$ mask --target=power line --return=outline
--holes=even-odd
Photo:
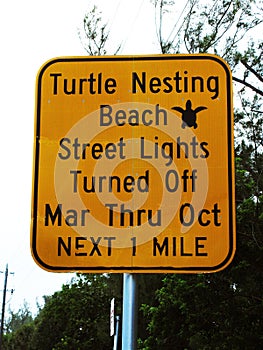
[[[189,0],[188,0],[185,5],[178,18],[169,35],[167,39],[168,42],[169,40],[177,26],[178,25],[181,18],[187,7],[189,2],[191,1]],[[175,39],[175,37],[178,33],[180,30],[182,26],[180,26],[179,30],[177,32],[174,37]]]
[[[123,49],[127,42],[128,38],[130,35],[137,19],[139,16],[142,9],[143,5],[145,1],[146,0],[142,0],[134,18],[130,26],[129,32],[127,33],[126,38],[122,41],[121,46],[120,54],[123,50]]]

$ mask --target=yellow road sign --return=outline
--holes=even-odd
[[[49,60],[40,70],[37,79],[35,137],[35,157],[32,208],[31,247],[34,259],[42,268],[52,271],[113,272],[214,272],[222,269],[230,263],[235,251],[232,90],[231,74],[225,62],[215,55],[156,55],[152,56],[74,57]]]

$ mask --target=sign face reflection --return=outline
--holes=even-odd
[[[115,272],[162,272],[187,273],[214,272],[225,268],[232,260],[235,250],[232,92],[231,74],[225,62],[215,55],[159,55],[155,56],[72,57],[52,59],[40,69],[37,79],[34,181],[32,207],[31,246],[34,259],[41,267],[50,271]]]

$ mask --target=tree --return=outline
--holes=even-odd
[[[107,51],[106,48],[106,44],[108,40],[109,34],[108,28],[106,23],[102,23],[101,13],[95,5],[94,5],[92,9],[85,14],[83,21],[83,26],[78,32],[80,40],[84,48],[90,56],[105,55]],[[114,53],[116,55],[121,48],[121,43],[116,49]]]
[[[236,83],[236,92],[235,99],[237,106],[235,113],[236,195],[237,237],[237,250],[233,263],[223,271],[212,275],[168,275],[163,279],[162,287],[157,290],[154,301],[142,307],[144,314],[148,319],[148,337],[140,342],[140,349],[165,349],[261,349],[263,345],[262,329],[263,325],[263,299],[262,295],[263,281],[263,171],[262,132],[263,128],[262,101],[262,44],[247,39],[248,32],[262,23],[262,10],[260,1],[229,1],[225,0],[212,2],[192,0],[188,1],[181,15],[182,21],[175,21],[172,29],[166,35],[163,24],[165,16],[171,15],[174,1],[156,0],[154,4],[157,12],[157,32],[162,53],[182,52],[195,53],[211,53],[218,54],[227,60],[233,71],[233,79]]]
[[[32,348],[39,350],[56,350],[65,349],[69,350],[86,349],[112,349],[111,340],[109,336],[109,310],[112,294],[119,284],[119,275],[110,276],[115,282],[115,286],[112,291],[112,282],[109,282],[109,275],[85,274],[87,275],[80,275],[70,284],[63,286],[61,291],[54,293],[54,295],[45,298],[45,304],[35,321],[35,330],[32,341]]]
[[[246,86],[262,96],[263,94],[262,90],[255,88],[254,84],[250,84],[247,80],[248,74],[252,72],[262,83],[262,78],[253,67],[255,63],[260,64],[262,56],[262,42],[249,41],[248,34],[263,22],[262,11],[262,2],[255,0],[217,0],[211,1],[189,0],[186,4],[177,20],[173,24],[172,28],[165,26],[166,18],[173,15],[172,8],[177,5],[174,1],[162,0],[153,0],[156,14],[156,31],[161,53],[211,53],[219,55],[226,60],[236,75],[233,76],[233,80]],[[241,65],[245,69],[243,78],[239,78],[240,71],[239,66]],[[249,62],[248,58],[253,56],[253,62]],[[244,45],[244,40],[248,46],[248,50]]]
[[[33,317],[29,309],[27,304],[25,303],[23,307],[16,313],[10,310],[10,315],[8,320],[6,324],[6,333],[4,337],[4,350],[13,350],[17,349],[26,350],[30,350],[30,343],[32,335],[34,331]]]
[[[109,335],[109,321],[110,301],[114,296],[115,300],[115,315],[122,315],[122,275],[118,274],[81,274],[71,283],[62,287],[62,290],[55,293],[51,296],[45,298],[45,305],[34,321],[35,330],[32,336],[31,346],[33,350],[58,350],[65,349],[70,350],[85,349],[112,349],[112,340]],[[159,275],[154,275],[150,276],[138,275],[139,303],[148,303],[152,300],[155,291],[160,285],[160,279]],[[146,325],[141,313],[139,319],[139,337],[145,337]]]

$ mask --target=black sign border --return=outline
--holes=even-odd
[[[31,252],[34,259],[40,267],[51,272],[72,272],[95,273],[117,272],[142,273],[210,273],[219,271],[228,266],[234,257],[235,249],[235,225],[233,216],[234,210],[234,191],[233,186],[235,177],[233,167],[233,159],[234,155],[233,148],[233,128],[232,85],[231,73],[227,64],[218,56],[206,54],[191,54],[181,55],[160,55],[138,56],[105,56],[61,57],[52,59],[42,66],[37,79],[36,117],[35,132],[34,174],[33,183],[32,215],[31,238]],[[41,101],[42,77],[48,67],[57,63],[99,62],[148,61],[177,61],[180,60],[187,61],[192,60],[211,60],[220,64],[223,68],[226,74],[227,113],[227,127],[228,149],[228,180],[229,202],[229,250],[225,259],[219,264],[215,266],[200,267],[192,266],[181,267],[169,266],[154,266],[149,267],[133,266],[128,267],[124,266],[91,266],[87,267],[79,266],[50,266],[43,261],[38,254],[37,249],[37,224],[38,202],[39,159],[40,149]]]

